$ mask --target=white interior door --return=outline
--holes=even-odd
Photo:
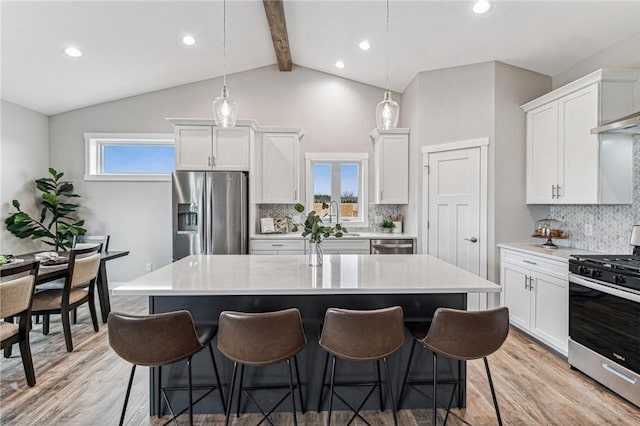
[[[428,153],[428,253],[477,275],[486,274],[486,268],[482,268],[482,262],[486,263],[486,251],[481,250],[481,246],[487,244],[481,236],[481,184],[483,180],[481,174],[481,147],[475,147],[439,152]],[[486,309],[486,295],[470,294],[468,300],[468,309]]]

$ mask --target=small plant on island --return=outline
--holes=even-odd
[[[35,181],[37,189],[42,192],[41,201],[42,208],[39,220],[34,219],[27,213],[22,210],[19,200],[13,200],[12,205],[18,211],[5,219],[6,229],[19,238],[41,239],[44,243],[54,247],[56,251],[65,250],[72,247],[73,237],[77,235],[84,235],[87,231],[84,227],[84,220],[78,219],[76,214],[80,204],[71,202],[71,199],[81,197],[74,193],[74,185],[68,181],[60,181],[65,173],[59,173],[53,168],[49,168],[50,177],[40,178]]]

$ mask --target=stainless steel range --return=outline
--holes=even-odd
[[[640,407],[640,247],[636,247],[633,255],[588,255],[572,256],[569,261],[569,363],[573,366],[614,391],[634,404]]]

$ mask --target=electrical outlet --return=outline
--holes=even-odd
[[[147,272],[151,272],[153,270],[153,266],[152,263],[146,263],[146,270]]]
[[[584,224],[584,235],[588,237],[592,237],[593,235],[593,228],[592,224]]]

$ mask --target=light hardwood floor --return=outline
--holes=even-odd
[[[79,323],[72,327],[75,351],[66,353],[59,317],[52,317],[50,336],[42,336],[41,325],[35,325],[31,335],[37,385],[32,389],[26,385],[17,344],[10,359],[2,358],[0,372],[0,424],[8,425],[117,425],[130,371],[129,364],[117,357],[108,346],[106,326],[101,324],[99,333],[93,333],[87,307],[79,309]],[[570,369],[567,362],[512,328],[509,338],[501,350],[489,358],[503,419],[505,425],[640,425],[640,410],[616,396],[585,376]],[[468,409],[454,411],[458,417],[450,417],[448,424],[494,425],[496,420],[482,361],[471,361],[469,365]],[[148,368],[138,368],[125,423],[129,425],[160,424],[165,422],[148,416]],[[114,310],[136,313],[146,312],[147,299],[142,297],[114,297],[112,301]],[[409,426],[430,424],[430,409],[418,410],[400,410],[398,423]],[[297,417],[300,425],[323,425],[327,414],[311,412]],[[370,422],[377,425],[392,424],[392,415],[388,412],[364,412]],[[215,425],[224,424],[222,415],[195,416],[197,424]],[[259,417],[253,415],[243,415],[233,421],[233,425],[254,425]],[[274,424],[292,425],[290,414],[283,413],[273,417]],[[339,412],[334,414],[334,425],[345,424],[350,413]],[[180,424],[187,424],[187,418],[182,418]]]

